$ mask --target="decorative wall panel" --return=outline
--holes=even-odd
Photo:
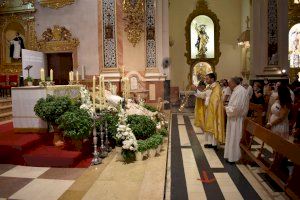
[[[115,4],[115,0],[103,0],[102,10],[103,16],[103,44],[104,64],[104,68],[112,68],[117,67],[116,48],[116,43],[115,24],[116,20],[115,11],[116,8]]]
[[[277,12],[278,14],[277,5],[277,0],[268,0],[268,64],[271,65],[278,65],[278,19]]]
[[[146,0],[146,43],[146,51],[147,63],[147,67],[155,67],[156,65],[156,50],[155,31],[155,0]]]

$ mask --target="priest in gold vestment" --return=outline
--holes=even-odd
[[[222,90],[220,85],[216,81],[216,76],[213,72],[206,75],[206,82],[208,85],[205,90],[201,91],[197,90],[196,96],[197,98],[195,108],[195,126],[201,127],[204,132],[207,143],[203,146],[206,148],[217,148],[218,143],[224,143],[225,138],[224,113],[224,109],[222,101]]]

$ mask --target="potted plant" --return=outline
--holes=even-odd
[[[144,140],[150,137],[154,134],[156,133],[156,124],[151,118],[147,116],[137,115],[131,115],[127,117],[127,124],[131,124],[129,125],[133,132],[137,140]]]
[[[156,153],[156,149],[157,147],[155,139],[155,137],[149,137],[151,138],[147,139],[147,143],[148,155],[149,158],[155,157]]]
[[[35,114],[43,120],[48,123],[48,132],[54,133],[53,134],[53,143],[54,145],[59,147],[63,146],[62,137],[57,125],[56,120],[57,119],[61,116],[67,111],[72,109],[77,106],[75,106],[70,98],[66,96],[61,96],[61,97],[49,95],[44,99],[45,98],[40,98],[37,102],[34,108]]]
[[[29,76],[26,76],[28,77],[24,80],[27,82],[27,86],[32,86],[33,84],[33,78]]]
[[[142,140],[139,140],[138,143],[138,148],[136,152],[135,151],[136,159],[137,161],[141,161],[143,159],[144,153],[145,152],[147,151],[146,141]]]
[[[87,111],[86,110],[77,108],[78,109],[71,110],[66,112],[60,117],[56,120],[56,121],[59,126],[59,128],[63,130],[63,134],[68,137],[72,139],[72,143],[75,147],[77,150],[81,150],[82,144],[83,139],[87,139],[90,136],[93,125],[93,121],[91,117]]]

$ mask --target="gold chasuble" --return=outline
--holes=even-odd
[[[225,142],[225,132],[224,127],[225,129],[224,122],[224,109],[222,99],[222,90],[219,84],[215,83],[212,89],[212,91],[207,108],[205,117],[204,132],[213,134],[216,139],[218,142],[223,143]]]
[[[196,127],[200,127],[202,131],[204,131],[205,117],[205,107],[204,100],[200,98],[196,98],[195,105],[195,110],[194,108],[195,113],[195,117],[194,124]]]

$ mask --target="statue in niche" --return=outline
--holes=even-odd
[[[291,33],[291,40],[290,57],[290,67],[293,68],[300,68],[300,30],[295,30],[295,31]]]
[[[198,50],[198,54],[197,57],[201,58],[206,57],[207,48],[207,44],[209,40],[209,37],[207,33],[206,32],[206,25],[203,24],[199,25],[196,24],[195,28],[197,32],[198,36],[197,42],[196,42],[195,46],[196,46]]]
[[[21,59],[22,55],[21,56],[22,49],[25,49],[24,41],[18,32],[17,32],[15,37],[14,39],[10,41],[10,57],[13,59],[17,60]]]

